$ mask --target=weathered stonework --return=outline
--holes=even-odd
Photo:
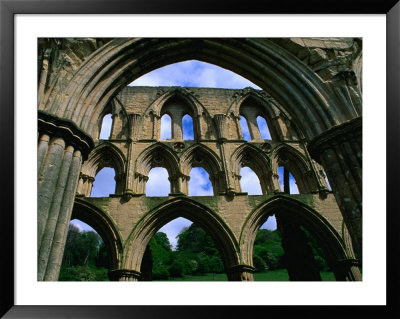
[[[39,39],[38,82],[39,132],[38,155],[39,186],[38,203],[38,280],[57,280],[70,218],[78,218],[89,223],[104,238],[110,259],[111,280],[134,281],[146,276],[142,261],[149,240],[160,227],[179,216],[185,217],[201,225],[214,239],[221,252],[229,280],[252,280],[253,261],[252,251],[257,231],[270,215],[276,215],[285,250],[294,252],[289,271],[291,280],[319,280],[308,257],[301,264],[295,253],[308,254],[300,228],[304,227],[318,239],[338,280],[361,280],[357,266],[361,263],[362,240],[361,179],[362,158],[361,147],[361,70],[362,52],[360,39]],[[173,87],[125,87],[131,80],[157,67],[186,59],[196,59],[217,64],[245,76],[264,89],[246,88],[241,90]],[[145,197],[145,190],[149,172],[154,166],[167,168],[171,185],[170,197]],[[188,197],[188,183],[191,167],[201,166],[209,173],[215,196]],[[90,194],[96,175],[104,167],[115,168],[116,190],[107,198],[91,198]],[[240,187],[240,168],[249,166],[259,177],[263,195],[249,197]],[[285,194],[288,182],[280,189],[277,172],[279,166],[284,166],[286,176],[290,170],[296,180],[300,195]],[[187,113],[193,120],[194,140],[182,140],[182,118]],[[172,119],[172,139],[160,140],[161,117],[166,114]],[[102,119],[107,114],[112,114],[112,131],[108,140],[99,140]],[[256,120],[259,115],[267,121],[272,140],[262,140]],[[244,141],[239,122],[240,115],[246,118],[251,137],[249,142]],[[329,178],[334,194],[328,190],[324,174]]]

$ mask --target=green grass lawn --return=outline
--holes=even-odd
[[[284,269],[279,269],[277,270],[269,271],[262,273],[254,273],[254,281],[289,281],[288,272]],[[210,274],[212,273],[201,276],[191,276],[187,275],[182,278],[172,278],[168,280],[158,280],[161,281],[227,281],[227,277],[226,274]],[[322,281],[335,281],[334,273],[330,272],[321,272]]]

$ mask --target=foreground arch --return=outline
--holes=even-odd
[[[66,72],[59,72],[56,66],[69,56],[57,55],[59,59],[54,60],[45,54],[40,54],[40,84],[38,90],[39,101],[38,182],[38,253],[45,256],[48,250],[58,245],[53,239],[58,225],[66,225],[71,212],[82,163],[86,160],[96,141],[99,119],[109,104],[126,85],[143,74],[168,64],[193,59],[215,64],[241,75],[255,83],[269,94],[286,110],[294,124],[304,135],[302,142],[314,160],[321,164],[326,172],[350,235],[357,258],[362,259],[362,143],[361,96],[355,72],[349,65],[341,65],[342,69],[332,78],[327,79],[322,73],[317,71],[305,60],[300,60],[298,49],[307,51],[308,46],[300,46],[308,39],[186,39],[182,38],[174,39],[131,39],[119,38],[95,41],[96,45],[71,67],[66,65]],[[221,158],[224,166],[227,189],[225,193],[230,196],[235,193],[232,177],[228,172],[228,160],[224,154],[230,151],[225,142],[229,137],[224,126],[225,110],[212,115],[216,125]],[[131,129],[126,139],[129,154],[134,149],[135,143],[140,137],[140,123],[144,123],[141,113],[132,112],[129,116]],[[138,175],[139,183],[134,182],[132,177],[126,181],[126,198],[143,193],[142,188],[146,176]],[[40,42],[42,53],[52,48],[53,43],[49,40]],[[178,173],[175,193],[180,193],[183,176]],[[49,261],[46,256],[39,261],[44,265]],[[67,48],[74,56],[73,45]],[[127,173],[133,171],[129,163]],[[354,46],[359,42],[349,39]],[[78,40],[80,46],[87,40]],[[139,185],[141,189],[134,189],[134,185]],[[185,146],[178,144],[178,150]],[[357,48],[357,54],[363,51]],[[211,133],[210,139],[215,143]],[[328,61],[336,63],[340,60]]]
[[[76,198],[72,214],[71,219],[78,219],[88,224],[100,235],[104,242],[109,260],[109,269],[114,269],[119,267],[123,248],[121,237],[117,227],[111,217],[100,209],[82,199]]]
[[[219,216],[210,209],[191,199],[184,197],[179,197],[163,203],[145,214],[135,226],[128,238],[125,246],[121,272],[126,275],[128,269],[131,276],[131,280],[136,280],[140,275],[140,268],[145,250],[150,240],[160,227],[179,217],[183,217],[192,221],[202,227],[213,239],[221,254],[226,272],[229,280],[239,280],[246,275],[245,267],[241,264],[238,244],[233,234],[229,228]]]
[[[106,104],[120,89],[140,76],[160,67],[173,63],[191,59],[195,59],[217,65],[240,74],[261,87],[285,107],[292,116],[296,118],[298,123],[305,133],[306,137],[310,139],[333,126],[360,115],[350,108],[344,113],[339,101],[325,86],[318,76],[287,51],[268,39],[134,39],[118,38],[110,41],[102,47],[84,63],[75,75],[66,90],[65,95],[72,98],[66,99],[58,98],[52,101],[47,101],[42,106],[44,110],[62,118],[68,118],[76,123],[85,131],[91,134],[94,128],[93,120],[98,118]]]
[[[242,229],[240,239],[240,247],[244,261],[249,265],[253,265],[253,249],[256,236],[259,229],[265,223],[269,216],[275,215],[278,220],[280,216],[289,217],[293,222],[306,228],[317,240],[326,255],[328,263],[335,274],[337,280],[360,280],[360,273],[355,267],[355,259],[346,250],[344,242],[338,233],[322,215],[307,205],[295,199],[282,195],[277,195],[258,206],[248,217]]]

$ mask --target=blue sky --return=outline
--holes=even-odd
[[[199,87],[241,89],[247,87],[260,88],[246,79],[234,73],[211,64],[192,60],[179,63],[172,64],[153,71],[139,78],[128,86],[176,86]],[[149,179],[146,185],[146,196],[168,196],[170,189],[167,170],[161,168],[153,168],[149,174]],[[190,173],[189,190],[189,196],[209,196],[213,194],[211,183],[205,170],[201,168],[193,168]],[[114,175],[114,171],[109,168],[105,168],[97,174],[93,187],[91,197],[102,197],[114,193],[115,188]],[[256,174],[247,167],[243,167],[241,171],[242,178],[241,181],[242,191],[246,192],[250,195],[257,195],[261,194],[261,188]],[[183,218],[178,218],[167,224],[159,230],[166,233],[172,245],[176,247],[176,236],[181,232],[184,227],[188,227],[192,222]],[[161,121],[161,138],[166,139],[171,138],[170,133],[171,122],[169,117],[163,117]],[[193,126],[190,118],[183,118],[183,129],[184,139],[193,139]],[[100,135],[100,139],[108,139],[111,126],[111,117],[106,117],[103,122],[104,131]],[[261,137],[271,139],[266,124],[258,119]],[[261,228],[276,229],[276,221],[274,217],[270,217]],[[92,230],[89,226],[79,221],[75,220],[71,222],[82,230]],[[250,140],[248,130],[244,129],[245,140]]]

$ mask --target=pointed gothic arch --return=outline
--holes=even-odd
[[[326,88],[321,80],[310,68],[277,44],[267,39],[245,39],[184,39],[134,39],[118,38],[110,41],[100,48],[98,52],[82,64],[65,90],[65,96],[72,97],[68,99],[59,98],[52,100],[48,100],[39,106],[44,110],[63,118],[71,119],[82,129],[92,135],[93,125],[106,104],[125,86],[136,78],[155,69],[171,63],[192,59],[212,63],[232,71],[247,78],[270,94],[289,111],[291,116],[296,116],[307,139],[310,139],[331,127],[358,116],[350,106],[344,113],[339,100],[329,94],[330,89]],[[264,72],[259,72],[260,64],[265,66]],[[139,61],[146,60],[146,64],[138,65]]]
[[[130,269],[139,273],[143,256],[148,243],[155,233],[164,225],[178,217],[183,217],[194,222],[204,229],[213,239],[221,254],[226,272],[228,273],[228,279],[235,280],[235,276],[231,273],[235,268],[241,264],[238,244],[233,234],[229,228],[219,216],[210,209],[195,201],[185,197],[178,197],[163,203],[145,214],[133,229],[126,242],[123,259],[122,268]]]
[[[145,185],[148,179],[148,175],[151,169],[155,167],[163,167],[168,171],[169,179],[171,183],[171,193],[180,192],[180,186],[179,179],[181,176],[179,169],[179,158],[174,151],[164,144],[159,142],[152,145],[141,152],[136,160],[134,169],[135,173],[134,188],[134,193],[139,194],[145,194]]]
[[[165,114],[172,116],[171,112],[167,109],[163,110],[164,106],[168,105],[169,102],[174,101],[178,101],[187,106],[187,110],[182,114],[182,118],[186,113],[192,117],[193,123],[194,139],[197,140],[204,137],[206,135],[215,134],[215,127],[208,128],[204,130],[203,116],[211,120],[211,117],[208,111],[194,95],[191,91],[186,88],[160,88],[158,98],[150,104],[144,112],[142,117],[145,118],[149,116],[155,117],[158,121],[154,121],[154,127],[153,131],[155,132],[153,138],[160,139],[160,123],[159,119]]]
[[[296,181],[296,183],[300,193],[304,193],[317,192],[319,189],[318,180],[311,166],[311,159],[307,159],[306,156],[301,153],[296,149],[286,144],[279,144],[273,151],[271,156],[272,160],[272,169],[275,174],[277,174],[279,166],[283,166],[291,172]]]
[[[106,141],[104,141],[92,150],[87,161],[82,165],[80,179],[78,183],[77,193],[87,197],[90,196],[91,191],[95,177],[99,171],[105,167],[112,167],[115,171],[115,178],[116,184],[115,193],[120,194],[123,192],[125,184],[125,175],[126,169],[125,165],[126,161],[125,155],[121,151],[121,150],[111,143]]]
[[[240,184],[239,182],[240,178],[240,168],[247,166],[252,169],[257,176],[260,182],[261,187],[263,194],[269,193],[274,191],[272,171],[271,161],[262,150],[255,146],[251,144],[246,143],[238,147],[232,154],[230,158],[231,167],[231,171],[233,175],[235,182],[235,189],[240,190]]]
[[[121,236],[115,223],[110,216],[99,208],[89,203],[83,199],[77,198],[76,197],[72,213],[71,219],[78,219],[90,225],[101,237],[104,242],[109,260],[109,270],[118,269],[121,261],[123,248]]]
[[[212,150],[208,147],[202,144],[194,144],[185,151],[182,155],[180,161],[180,165],[182,174],[189,176],[190,172],[193,167],[201,167],[205,169],[209,175],[210,179],[212,183],[213,189],[215,195],[226,190],[226,185],[224,177],[223,168],[221,164],[221,160],[219,156]]]
[[[337,280],[354,280],[358,275],[352,271],[351,263],[347,262],[355,258],[347,250],[342,238],[326,219],[318,212],[309,206],[295,199],[282,195],[276,195],[262,203],[250,213],[242,229],[240,237],[240,246],[244,262],[253,266],[253,247],[257,233],[260,228],[270,216],[275,215],[278,219],[280,214],[284,216],[291,216],[289,218],[309,231],[317,240],[326,255],[329,264],[335,274]]]

